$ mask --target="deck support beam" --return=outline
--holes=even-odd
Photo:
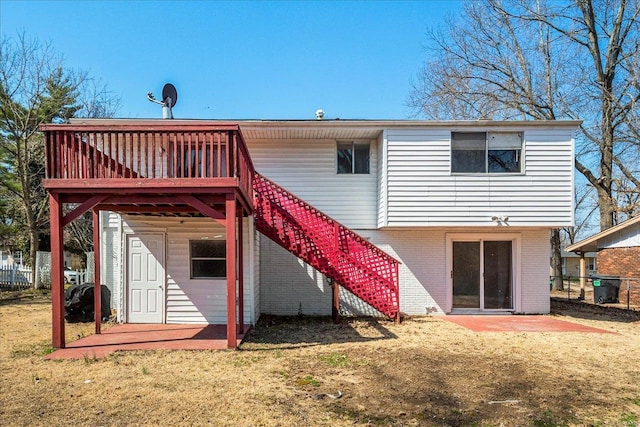
[[[73,210],[65,215],[62,222],[63,226],[65,226],[82,215],[88,210],[93,208],[97,205],[102,202],[109,197],[109,195],[101,194],[93,197],[82,203]]]
[[[225,203],[226,223],[226,264],[227,286],[227,348],[234,349],[237,347],[237,330],[236,307],[236,269],[237,265],[236,224],[236,210],[237,206],[235,194],[227,194]]]
[[[195,197],[196,196],[180,194],[176,196],[187,204],[198,210],[201,213],[217,221],[223,225],[227,225],[228,221],[228,214],[225,222],[225,216],[205,203]],[[229,200],[228,194],[226,200]],[[234,197],[234,205],[235,203],[235,195]]]
[[[237,209],[237,214],[238,236],[237,241],[238,247],[237,251],[238,255],[238,311],[239,334],[244,334],[244,290],[243,277],[244,279],[243,270],[244,267],[243,262],[244,257],[243,244],[243,209]]]
[[[101,293],[100,266],[101,262],[100,245],[101,245],[100,238],[100,211],[94,208],[92,209],[93,231],[94,266],[94,310],[95,332],[97,334],[101,334],[101,316],[102,318],[101,308],[102,304],[101,299]]]
[[[52,347],[55,349],[65,348],[64,290],[64,268],[63,264],[64,260],[63,247],[63,204],[59,194],[49,193],[50,211],[50,234],[51,256],[51,278],[52,300]]]

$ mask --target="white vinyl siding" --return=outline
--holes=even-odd
[[[386,227],[387,223],[386,224],[387,218],[386,214],[388,207],[388,199],[387,201],[388,193],[387,181],[388,168],[384,167],[387,161],[387,151],[385,148],[386,130],[377,141],[378,165],[377,164],[378,176],[378,181],[377,185],[378,189],[378,198],[377,223],[377,227],[380,228]]]
[[[226,324],[226,279],[190,279],[189,241],[207,238],[213,240],[224,240],[226,236],[226,229],[216,221],[205,218],[175,218],[128,216],[124,218],[123,232],[129,234],[148,232],[165,232],[166,250],[165,268],[166,274],[166,323],[189,324]],[[249,241],[253,240],[252,227],[248,227],[248,219],[244,218],[243,237],[244,261],[243,265],[244,279],[244,322],[255,324],[256,312],[253,301],[254,297],[252,247]],[[122,288],[126,285],[121,283]]]
[[[379,222],[390,227],[403,226],[492,226],[492,216],[509,216],[509,226],[527,226],[550,227],[568,226],[573,224],[573,129],[524,129],[524,157],[523,174],[450,174],[451,148],[451,129],[397,130],[387,130],[383,146],[387,151],[382,155],[388,158],[386,176],[382,175],[387,185],[387,208]]]
[[[215,238],[209,233],[214,232],[224,235],[225,230],[221,225],[218,229],[214,226],[209,228],[206,234],[170,229],[167,236],[167,266],[166,323],[199,323],[226,324],[226,279],[190,279],[189,264],[189,241],[203,237]]]
[[[120,293],[120,285],[122,272],[121,259],[122,252],[121,243],[121,224],[119,215],[115,213],[103,211],[100,213],[101,231],[101,245],[100,262],[101,268],[100,272],[101,278],[101,284],[107,286],[111,292],[110,306],[119,313],[122,305],[122,301]]]
[[[336,220],[351,228],[375,228],[377,224],[377,165],[377,143],[372,139],[370,146],[370,174],[338,174],[336,161],[337,155],[337,140],[282,140],[278,141],[262,140],[253,141],[248,139],[247,144],[257,171]]]
[[[609,248],[613,248],[636,247],[640,246],[640,223],[632,224],[632,225],[614,233],[603,238],[598,241],[598,249]]]
[[[249,226],[251,232],[250,236],[253,236],[252,243],[251,252],[253,255],[253,308],[253,318],[254,320],[253,325],[258,320],[261,314],[260,284],[261,276],[260,262],[261,256],[260,246],[262,237],[261,234],[255,231],[253,218],[251,216]]]
[[[550,259],[550,230],[545,230],[531,229],[522,232],[522,260],[521,258],[522,283],[520,299],[518,307],[520,313],[527,314],[549,313],[550,309],[549,265]]]

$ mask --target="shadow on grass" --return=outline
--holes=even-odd
[[[37,304],[51,304],[51,291],[47,289],[18,291],[6,290],[0,290],[0,305]]]
[[[351,343],[390,340],[398,337],[384,325],[392,322],[381,318],[343,318],[339,324],[334,324],[329,317],[291,317],[262,315],[257,325],[249,331],[243,342],[242,349],[250,351],[297,348],[339,343]]]
[[[343,400],[324,400],[325,410],[359,425],[416,425],[461,427],[465,426],[506,425],[557,426],[571,425],[580,422],[574,413],[592,399],[580,395],[580,390],[589,389],[587,379],[558,377],[550,380],[548,375],[542,375],[524,358],[496,357],[468,354],[462,349],[428,346],[408,349],[400,342],[399,347],[386,349],[356,347],[341,349],[347,359],[367,362],[341,368],[357,381],[342,381],[327,376],[313,358],[296,358],[288,368],[292,372],[310,373],[327,383],[321,385],[328,389],[340,389],[344,394]],[[608,405],[606,397],[594,399],[595,404]]]
[[[551,298],[551,314],[560,314],[565,316],[583,319],[605,321],[609,321],[625,323],[631,323],[640,321],[640,311],[634,310],[628,310],[612,306],[591,304],[583,301],[575,300],[569,300],[557,298]]]

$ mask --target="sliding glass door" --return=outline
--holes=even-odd
[[[481,308],[480,299],[480,242],[470,242],[454,241],[453,246],[453,308]]]
[[[513,242],[509,240],[502,241],[492,240],[476,240],[472,241],[452,241],[452,269],[451,273],[453,288],[452,309],[496,310],[508,310],[513,309]]]

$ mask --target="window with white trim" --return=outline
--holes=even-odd
[[[370,174],[370,142],[338,141],[337,144],[337,174]]]
[[[451,173],[522,173],[522,151],[523,139],[522,132],[451,132]]]
[[[189,242],[190,250],[190,279],[221,279],[226,277],[226,240],[192,240]]]

